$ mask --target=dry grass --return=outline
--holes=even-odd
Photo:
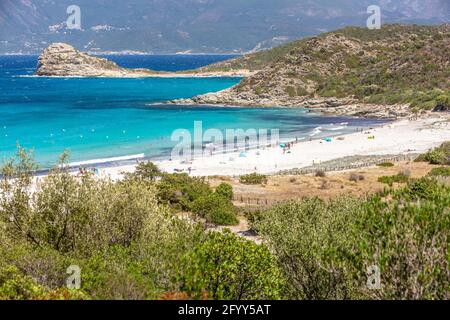
[[[235,205],[239,207],[256,206],[270,206],[280,202],[307,197],[318,197],[324,199],[329,199],[344,194],[350,194],[358,196],[383,190],[387,186],[377,181],[379,177],[394,175],[400,172],[411,172],[411,178],[418,178],[427,175],[435,166],[426,163],[400,162],[393,167],[376,167],[359,170],[354,170],[345,172],[327,173],[326,177],[317,177],[313,175],[281,176],[272,176],[268,177],[268,182],[265,186],[257,185],[244,185],[240,183],[238,179],[218,177],[210,178],[210,182],[214,187],[224,181],[232,184],[235,196],[234,201]],[[364,180],[352,181],[349,179],[352,175],[363,176]]]

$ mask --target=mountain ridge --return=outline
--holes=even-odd
[[[78,0],[76,4],[81,8],[81,30],[68,30],[65,24],[68,17],[65,9],[74,2],[70,0],[41,0],[37,1],[19,0],[1,0],[0,5],[0,54],[13,52],[25,54],[36,54],[52,43],[60,42],[69,43],[84,51],[97,52],[119,52],[127,50],[161,54],[181,52],[224,53],[241,53],[270,48],[300,38],[340,28],[346,25],[364,26],[369,15],[366,11],[369,5],[378,5],[382,8],[383,22],[432,23],[450,22],[450,3],[446,0],[428,0],[424,1],[410,0],[277,0],[138,0],[125,1],[115,0]]]

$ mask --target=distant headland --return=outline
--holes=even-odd
[[[37,69],[35,73],[36,76],[55,77],[100,77],[123,78],[156,77],[242,77],[250,75],[251,71],[241,70],[226,72],[221,71],[201,72],[179,72],[175,73],[171,72],[163,72],[140,68],[141,69],[132,69],[120,67],[114,62],[107,59],[81,52],[77,50],[71,45],[64,43],[54,43],[47,47],[39,57]]]

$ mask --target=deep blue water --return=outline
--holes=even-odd
[[[181,78],[110,79],[46,78],[29,77],[35,71],[37,56],[0,56],[0,159],[6,159],[14,155],[17,143],[26,148],[34,150],[35,157],[43,169],[52,166],[64,150],[70,150],[71,162],[143,154],[149,157],[158,157],[166,155],[176,143],[169,140],[175,129],[186,129],[192,131],[195,121],[203,121],[204,130],[211,128],[223,129],[250,128],[280,129],[283,137],[294,136],[308,138],[314,133],[325,136],[351,131],[356,127],[373,125],[377,122],[340,117],[327,117],[314,114],[298,109],[270,109],[148,105],[178,98],[187,98],[200,94],[221,90],[237,84],[240,80],[235,78],[211,78],[207,79]],[[172,71],[191,69],[229,58],[225,56],[177,56],[107,56],[122,66],[127,67]],[[337,129],[343,122],[347,123],[344,128]],[[321,132],[313,129],[322,127]]]

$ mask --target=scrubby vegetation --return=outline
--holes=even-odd
[[[317,170],[315,173],[315,177],[326,177],[326,172],[323,170]]]
[[[394,183],[406,183],[409,181],[410,177],[409,173],[401,172],[397,174],[392,176],[383,176],[379,178],[378,177],[378,182],[386,184],[392,187]]]
[[[365,28],[349,27],[317,36],[293,42],[276,48],[206,67],[204,71],[247,69],[261,72],[254,76],[243,80],[236,88],[237,92],[250,92],[260,96],[270,94],[278,97],[281,92],[288,97],[293,98],[298,96],[311,97],[317,96],[343,98],[352,97],[366,103],[393,104],[409,104],[413,111],[428,110],[438,107],[443,110],[450,108],[450,71],[448,60],[450,53],[450,30],[448,25],[434,26],[402,25],[385,25],[379,30],[369,30]]]
[[[424,154],[421,155],[414,161],[419,162],[429,162],[430,164],[441,165],[450,165],[450,142],[445,142],[439,147],[429,151]]]
[[[139,171],[119,182],[96,178],[87,173],[80,176],[71,175],[66,163],[67,159],[64,155],[59,163],[46,178],[41,178],[34,193],[29,192],[33,182],[32,172],[36,167],[26,151],[20,150],[18,158],[7,163],[2,169],[2,179],[0,185],[0,225],[2,232],[0,236],[0,299],[157,299],[166,294],[179,291],[185,286],[179,279],[193,284],[196,280],[178,270],[180,260],[185,255],[191,255],[204,244],[208,244],[214,236],[204,232],[203,224],[193,223],[177,217],[171,204],[172,196],[171,191],[183,190],[186,194],[179,194],[173,203],[191,206],[203,195],[217,197],[219,205],[207,213],[223,219],[221,210],[225,208],[234,214],[226,217],[230,225],[236,218],[234,210],[229,199],[217,194],[202,181],[184,176],[164,175],[162,188],[153,178]],[[72,265],[81,267],[81,290],[66,290],[67,268]],[[239,249],[230,246],[251,246],[255,244],[237,241],[234,235],[227,235],[231,251],[236,250],[235,256],[237,260],[244,259],[248,262],[254,259]],[[245,278],[248,286],[254,289],[264,276],[258,269],[259,264],[252,267],[254,272],[258,271],[258,278],[246,273]],[[207,289],[197,285],[198,292],[190,289],[189,296],[199,296]],[[227,271],[230,277],[238,277],[236,268]],[[153,170],[153,166],[144,166]],[[227,291],[228,285],[222,285]]]
[[[390,162],[384,162],[377,165],[377,166],[386,168],[393,167],[394,167],[394,164]]]
[[[162,179],[155,182],[155,175],[147,175],[146,171],[155,172],[155,168],[149,164],[118,182],[93,176],[87,173],[77,176],[70,174],[65,154],[48,176],[40,179],[33,188],[32,170],[37,167],[27,153],[20,149],[18,158],[3,166],[0,190],[0,299],[289,299],[450,299],[450,274],[449,235],[450,229],[450,188],[433,178],[409,179],[402,189],[386,189],[380,193],[362,198],[348,196],[326,201],[315,198],[298,200],[263,210],[252,210],[247,216],[253,230],[263,238],[263,244],[257,244],[228,232],[206,231],[201,220],[180,218],[177,210],[186,210],[208,221],[218,221],[222,224],[236,223],[235,209],[230,202],[232,188],[225,183],[213,190],[203,179],[157,173]],[[69,266],[79,266],[81,273],[81,288],[67,289]],[[379,270],[381,285],[375,289],[367,285],[373,283],[368,270]]]
[[[154,184],[155,192],[159,204],[166,205],[175,211],[193,212],[210,223],[221,225],[232,225],[237,224],[236,210],[231,202],[233,195],[233,191],[231,185],[227,184],[222,184],[215,190],[208,185],[203,178],[195,178],[185,174],[171,174],[161,173],[157,167],[152,163],[141,163],[133,174],[126,174],[125,181],[139,181]],[[160,181],[154,183],[157,177],[161,177]]]
[[[446,177],[450,177],[450,167],[440,167],[432,169],[428,175],[434,177],[439,177],[437,176]]]
[[[293,299],[448,299],[450,295],[450,264],[448,243],[450,234],[450,188],[430,179],[420,179],[399,190],[388,190],[379,195],[371,196],[364,201],[351,197],[344,197],[328,202],[317,199],[309,199],[293,202],[276,207],[258,216],[254,223],[255,227],[265,239],[274,254],[286,280],[283,295]],[[367,271],[375,266],[380,272],[381,286],[377,289],[370,289],[367,285],[369,277]]]
[[[215,189],[216,193],[226,198],[227,199],[232,200],[234,195],[233,192],[233,188],[230,184],[226,183],[222,183]]]
[[[250,185],[264,184],[267,183],[267,176],[261,174],[255,173],[251,173],[253,174],[244,175],[239,178],[240,183]]]
[[[192,297],[200,298],[199,294],[206,294],[213,299],[251,300],[260,299],[280,299],[283,284],[280,270],[276,264],[275,258],[265,246],[260,246],[248,241],[238,238],[227,231],[225,234],[213,233],[190,254],[185,256],[181,263],[180,274],[181,290],[190,293]]]
[[[236,225],[238,222],[236,215],[236,211],[232,203],[226,198],[216,193],[212,193],[205,196],[201,196],[195,200],[192,206],[192,211],[200,216],[204,218],[208,221],[220,225]]]

